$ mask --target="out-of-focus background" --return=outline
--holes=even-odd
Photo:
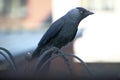
[[[75,40],[73,49],[75,54],[80,57],[87,62],[120,62],[120,48],[119,50],[120,44],[120,27],[119,29],[120,23],[119,24],[120,19],[120,15],[119,17],[120,12],[119,5],[120,1],[118,0],[68,0],[19,0],[0,0],[0,47],[2,47],[6,48],[11,51],[14,55],[20,55],[21,53],[29,51],[34,50],[45,31],[49,28],[50,24],[62,16],[68,11],[73,8],[80,6],[88,9],[94,12],[95,14],[84,19],[80,24],[79,29],[84,29],[83,35],[82,38],[78,38]]]
[[[9,50],[16,59],[20,68],[21,66],[23,71],[24,71],[24,65],[28,65],[28,62],[25,62],[24,57],[23,59],[24,55],[28,52],[31,52],[36,48],[38,43],[43,35],[49,27],[51,24],[53,22],[62,16],[71,9],[79,6],[87,9],[95,13],[94,15],[89,16],[82,21],[79,26],[77,36],[75,40],[62,49],[64,51],[68,53],[73,53],[79,57],[83,60],[88,63],[89,67],[95,75],[101,76],[115,76],[120,77],[120,69],[119,71],[120,63],[120,32],[120,10],[119,6],[120,0],[0,0],[0,47],[3,47]],[[82,69],[79,70],[80,67],[78,66],[79,64],[75,60],[73,61],[76,72],[78,72]],[[54,69],[61,66],[55,66],[61,64],[56,61],[56,64],[52,64]],[[0,60],[3,58],[1,54],[0,56]],[[28,66],[30,67],[34,64],[32,62],[32,65]],[[0,67],[1,70],[3,68],[1,67]],[[20,57],[23,56],[22,58]],[[64,68],[63,71],[64,73]],[[63,70],[58,70],[61,71]]]

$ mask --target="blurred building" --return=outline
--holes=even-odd
[[[0,10],[1,24],[5,27],[6,25],[2,22],[6,22],[4,23],[8,22],[9,25],[12,29],[14,24],[16,24],[18,25],[14,25],[19,29],[21,28],[18,27],[21,27],[27,29],[34,29],[36,28],[50,16],[51,12],[51,0],[0,0]],[[10,23],[13,23],[13,26],[12,24]]]

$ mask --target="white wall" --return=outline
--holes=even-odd
[[[83,37],[75,41],[74,48],[75,54],[85,61],[88,62],[120,62],[120,24],[119,20],[120,22],[120,17],[114,13],[108,13],[94,12],[95,14],[88,17],[81,22],[80,26],[85,26],[86,28],[84,34],[83,32]]]
[[[80,0],[52,0],[52,7],[53,21],[54,21],[62,16],[66,13],[71,9],[76,7],[80,5],[79,4]]]

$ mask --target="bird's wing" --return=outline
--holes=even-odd
[[[53,23],[44,35],[40,41],[38,45],[40,47],[45,46],[43,45],[47,44],[47,42],[48,42],[56,36],[59,32],[63,26],[64,24],[64,18],[63,20],[62,18],[58,20]]]

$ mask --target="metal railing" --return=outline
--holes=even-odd
[[[35,67],[33,75],[35,73],[41,72],[42,69],[49,63],[54,59],[58,57],[60,57],[64,60],[65,64],[67,64],[68,69],[70,73],[71,75],[72,73],[72,68],[71,63],[69,59],[66,57],[71,57],[75,58],[80,61],[84,68],[90,77],[91,75],[92,77],[92,74],[87,65],[83,60],[76,56],[72,54],[67,54],[61,51],[57,48],[55,47],[53,47],[49,49],[44,52],[38,59],[35,65],[34,64]],[[0,53],[7,61],[11,66],[13,71],[16,72],[18,72],[18,66],[16,66],[15,60],[10,52],[6,49],[2,47],[0,47]],[[46,61],[44,62],[46,63],[42,63],[44,64],[40,67],[38,67],[42,64],[40,64],[41,60],[48,54],[55,54],[53,56]],[[26,54],[30,57],[31,57],[30,54],[31,56],[30,52],[29,54]],[[9,55],[9,59],[8,57]],[[49,70],[48,68],[47,70]]]

